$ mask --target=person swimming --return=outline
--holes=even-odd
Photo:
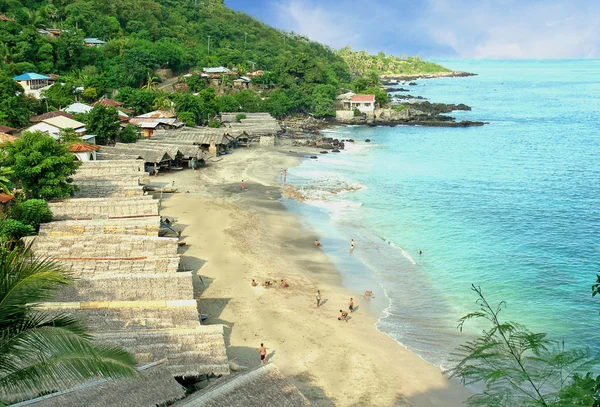
[[[315,242],[315,246],[317,247],[321,247],[323,246],[316,238]]]

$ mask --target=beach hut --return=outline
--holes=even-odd
[[[133,378],[121,379],[107,379],[93,380],[59,391],[12,405],[12,407],[54,407],[58,406],[65,407],[104,407],[108,406],[115,407],[155,407],[159,405],[167,405],[184,397],[186,391],[173,377],[168,369],[166,359],[146,364],[137,368],[139,375]],[[2,399],[11,401],[10,395],[8,395]],[[46,389],[39,389],[38,394],[44,393]]]
[[[246,373],[236,375],[221,382],[203,393],[193,395],[175,404],[174,407],[262,407],[266,406],[289,407],[308,407],[313,406],[302,393],[284,377],[274,364],[270,363]]]

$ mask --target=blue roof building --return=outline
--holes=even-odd
[[[13,80],[18,81],[23,81],[44,80],[48,80],[51,78],[48,76],[30,72],[28,73],[24,73],[24,74],[13,77]]]

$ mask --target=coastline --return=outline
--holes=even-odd
[[[382,82],[388,82],[392,80],[401,81],[406,81],[422,79],[433,79],[451,77],[464,77],[475,76],[478,74],[468,72],[458,71],[451,71],[426,74],[428,73],[414,74],[400,74],[396,75],[392,74],[380,75]]]
[[[217,164],[197,171],[187,171],[161,177],[156,181],[175,185],[182,193],[163,199],[163,214],[176,217],[189,248],[182,257],[182,263],[188,268],[199,269],[204,285],[199,281],[197,294],[202,312],[211,314],[208,323],[225,323],[229,359],[249,367],[258,365],[257,349],[261,342],[268,348],[269,357],[316,406],[389,405],[442,406],[461,405],[471,393],[457,383],[442,376],[440,370],[409,351],[376,328],[378,317],[370,312],[357,292],[353,292],[341,286],[341,275],[324,252],[314,247],[315,233],[281,204],[282,187],[276,180],[280,169],[298,165],[306,154],[312,154],[315,150],[286,146],[270,149],[239,149]],[[346,309],[349,297],[354,297],[358,308],[348,323],[337,321],[338,309]],[[283,277],[290,285],[290,289],[253,287],[249,283],[253,278],[261,283],[268,279],[277,283]],[[321,290],[324,305],[317,310],[314,299],[317,288]],[[241,178],[246,182],[246,190],[240,190]]]

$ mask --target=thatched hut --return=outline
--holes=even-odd
[[[153,236],[158,236],[160,225],[160,216],[150,216],[148,217],[141,217],[118,219],[71,220],[58,221],[40,224],[39,236],[73,236],[115,234]]]
[[[49,207],[53,214],[55,220],[68,220],[104,218],[126,218],[133,217],[154,216],[158,216],[158,201],[149,196],[138,196],[129,199],[117,198],[90,198],[68,199],[55,200],[49,203]]]
[[[171,300],[194,299],[192,276],[190,272],[146,274],[139,273],[133,274],[124,274],[103,272],[96,275],[85,275],[85,278],[79,278],[74,283],[63,288],[53,296],[53,300],[59,302],[73,301],[78,302],[156,300],[173,299]]]
[[[23,407],[27,406],[36,407],[104,407],[108,406],[115,407],[156,407],[157,405],[168,404],[185,397],[185,390],[173,377],[168,369],[166,361],[161,361],[141,366],[138,370],[141,374],[134,378],[113,380],[109,379],[94,380],[65,390],[11,405],[15,407]]]
[[[55,259],[130,259],[134,258],[141,259],[149,257],[177,256],[178,238],[165,238],[150,236],[134,236],[106,234],[108,235],[91,235],[84,238],[77,236],[35,236],[24,238],[28,243],[32,243],[32,252],[37,255],[43,255]]]
[[[81,278],[86,276],[99,275],[104,273],[121,274],[149,274],[172,273],[177,273],[179,269],[180,257],[178,256],[162,257],[139,259],[95,259],[95,260],[81,259],[57,260],[64,269],[71,272],[76,276]]]
[[[95,340],[102,343],[121,346],[134,355],[138,362],[145,363],[153,360],[168,359],[168,368],[172,375],[179,377],[195,377],[205,375],[213,375],[218,376],[230,374],[229,365],[225,349],[223,327],[222,325],[210,325],[200,326],[194,328],[147,330],[123,330],[108,332],[99,332],[94,334]]]
[[[266,406],[289,407],[308,407],[312,405],[301,392],[284,377],[273,363],[255,369],[247,373],[237,375],[219,384],[203,393],[191,396],[175,404],[174,407],[241,407]]]

